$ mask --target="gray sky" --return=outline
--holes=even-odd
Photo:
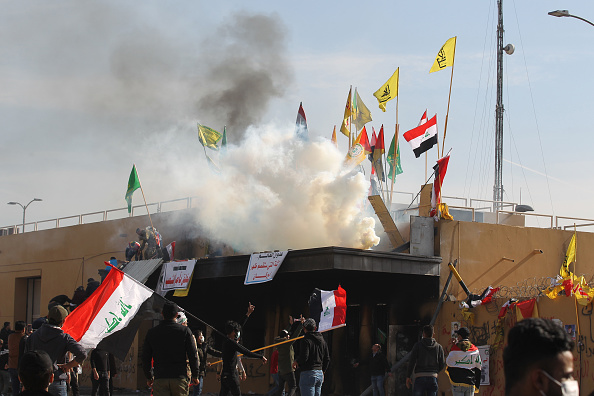
[[[258,1],[193,2],[69,1],[0,2],[0,105],[3,169],[0,180],[0,227],[22,222],[22,209],[4,203],[42,198],[27,210],[28,222],[125,207],[124,195],[132,163],[136,163],[148,202],[186,197],[208,187],[201,175],[208,171],[202,146],[197,141],[196,121],[220,130],[227,124],[230,144],[240,145],[248,127],[286,130],[294,125],[299,102],[303,103],[312,140],[330,138],[334,124],[339,128],[350,85],[356,86],[374,118],[367,128],[385,126],[387,147],[394,131],[396,100],[389,102],[387,113],[381,113],[372,94],[400,67],[399,123],[403,132],[416,126],[424,110],[437,114],[441,146],[451,70],[427,74],[440,47],[450,36],[458,37],[446,146],[453,149],[443,194],[488,199],[492,198],[495,89],[494,85],[496,0],[441,2],[283,2],[266,0]],[[588,171],[592,166],[588,115],[593,105],[591,71],[594,28],[577,19],[549,17],[546,12],[561,8],[594,21],[594,3],[583,1],[550,1],[526,2],[504,0],[505,41],[516,45],[516,53],[505,57],[504,103],[505,109],[504,187],[507,199],[532,204],[539,213],[593,218]],[[424,158],[415,159],[406,141],[400,139],[404,174],[397,179],[396,190],[415,192],[424,181]],[[347,139],[339,134],[339,148],[346,153]],[[437,157],[435,148],[429,154],[430,167]],[[134,194],[134,205],[142,203],[140,194]]]

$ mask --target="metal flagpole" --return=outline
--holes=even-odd
[[[398,91],[396,106],[396,110],[395,117],[396,115],[395,135],[394,139],[395,139],[393,158],[394,163],[392,167],[391,187],[390,196],[390,200],[389,204],[388,211],[390,211],[392,205],[393,199],[393,190],[396,167],[396,156],[398,145],[398,133],[399,129],[398,118],[399,93],[399,92]],[[397,81],[397,85],[399,88],[399,73],[398,76]]]
[[[252,350],[251,352],[256,352],[274,347],[278,345],[284,344],[290,342],[291,342],[304,338],[304,334],[303,336],[301,336],[286,340],[266,346]],[[329,331],[346,326],[346,324],[343,324],[336,326],[321,331],[318,333],[321,333]],[[221,363],[222,361],[223,360],[219,360],[208,364],[210,366]],[[243,356],[243,354],[238,354],[238,356]]]
[[[153,224],[152,221],[146,200],[145,196],[140,179],[138,175],[137,169],[136,168],[136,172],[138,180],[143,198],[149,219],[152,229],[154,230]],[[132,165],[135,167],[135,164]]]
[[[449,111],[452,86],[454,69],[455,61],[455,54],[456,46],[454,46],[451,75],[449,91],[448,99],[448,103],[445,122],[442,146],[441,156],[443,157],[444,150],[445,146],[445,141],[447,130]],[[439,146],[438,148],[438,156],[439,154]]]

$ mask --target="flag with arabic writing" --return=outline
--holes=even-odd
[[[165,300],[145,286],[117,268],[112,268],[100,286],[81,304],[67,317],[62,327],[63,331],[71,336],[86,349],[100,348],[112,353],[121,360],[124,360],[133,341],[141,322],[146,318],[156,318]]]

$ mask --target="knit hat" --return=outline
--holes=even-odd
[[[307,318],[303,324],[304,329],[308,330],[309,331],[315,331],[317,326],[315,320],[312,318]]]
[[[56,305],[49,310],[48,316],[47,316],[49,320],[55,323],[62,323],[68,315],[68,313],[65,308],[60,305]]]

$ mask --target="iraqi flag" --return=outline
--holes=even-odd
[[[324,331],[333,328],[343,326],[346,324],[346,291],[339,285],[337,290],[329,291],[321,290],[316,288],[310,297],[309,301],[310,315],[316,322],[319,331]]]
[[[71,336],[86,349],[100,348],[112,353],[121,360],[125,359],[141,322],[145,319],[156,318],[164,303],[164,299],[145,286],[117,268],[112,268],[100,286],[66,318],[62,330]]]
[[[403,136],[411,146],[415,155],[417,158],[423,153],[437,144],[437,114],[433,117],[425,122],[423,122],[426,118],[426,110],[418,127],[405,132]]]

